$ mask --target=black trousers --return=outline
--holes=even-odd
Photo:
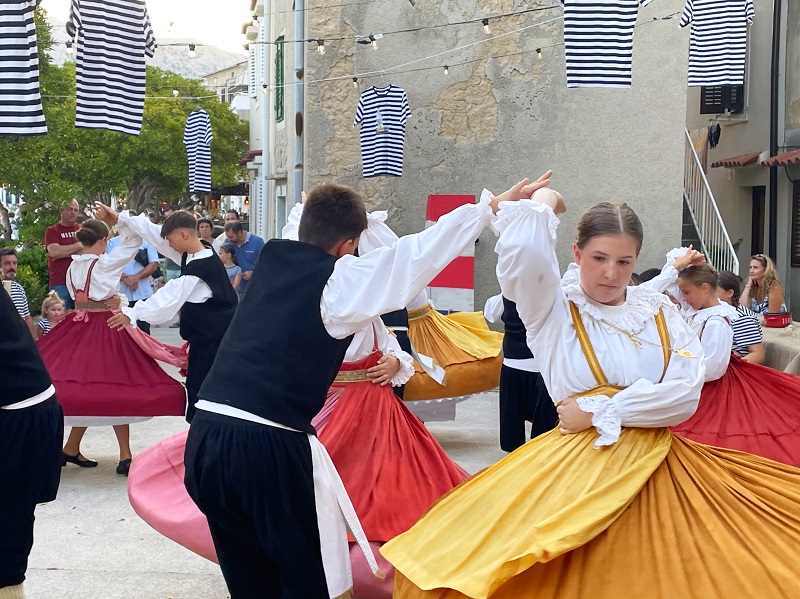
[[[328,599],[328,594],[321,554],[314,493],[311,449],[307,435],[198,410],[189,430],[185,455],[185,484],[189,494],[207,518],[221,568],[232,599]]]
[[[554,428],[558,421],[558,415],[540,373],[519,370],[503,365],[501,369],[499,401],[500,411],[500,444],[502,449],[509,452],[513,451],[525,443],[525,433],[526,421],[532,422],[531,439]]]
[[[28,558],[33,545],[34,513],[37,504],[54,500],[59,486],[62,461],[62,447],[64,427],[62,410],[54,397],[37,405],[17,410],[0,410],[0,588],[19,585],[24,581]]]
[[[136,325],[140,330],[149,335],[150,333],[150,323],[142,320],[137,320]],[[134,307],[139,300],[133,300],[129,302],[129,307]]]
[[[187,422],[191,423],[196,411],[195,405],[198,400],[198,394],[205,379],[213,364],[219,346],[219,342],[202,341],[195,341],[189,343],[189,354],[186,375],[186,385],[188,402],[186,414],[186,418]]]

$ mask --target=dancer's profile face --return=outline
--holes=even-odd
[[[699,286],[685,280],[679,279],[678,284],[684,301],[697,311],[715,305],[719,300],[716,289],[712,290],[709,285],[705,283]]]
[[[598,303],[609,305],[621,305],[625,300],[625,293],[635,267],[637,255],[637,244],[633,237],[626,234],[601,235],[592,238],[581,248],[574,244],[573,249],[575,261],[580,268],[580,284],[585,294]]]

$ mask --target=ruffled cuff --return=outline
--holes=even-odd
[[[684,256],[688,250],[688,247],[680,247],[670,250],[666,255],[666,264],[672,266],[677,259]]]
[[[389,349],[382,353],[385,355],[390,355],[396,357],[400,362],[400,367],[396,374],[392,378],[390,382],[392,386],[400,386],[406,384],[414,374],[413,357],[404,351],[398,351],[391,349]]]
[[[511,201],[501,202],[499,206],[499,211],[493,219],[491,225],[493,230],[499,235],[513,222],[522,215],[532,211],[542,214],[544,218],[548,218],[548,229],[552,240],[557,239],[557,232],[559,221],[552,208],[546,205],[530,200],[523,199],[518,201]],[[484,194],[490,193],[484,190]]]
[[[585,412],[592,413],[592,423],[600,436],[594,444],[595,448],[611,445],[617,441],[621,433],[621,419],[617,413],[616,406],[610,398],[605,395],[578,397],[577,401],[579,408]]]
[[[129,301],[126,295],[124,294],[118,293],[117,295],[119,296],[120,300],[120,309],[129,307]]]
[[[484,223],[490,225],[494,218],[494,214],[489,202],[495,197],[489,190],[483,188],[478,204],[481,211],[481,216],[484,221]]]

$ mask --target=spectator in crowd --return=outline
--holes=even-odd
[[[229,242],[235,246],[235,254],[238,266],[242,269],[242,280],[237,290],[240,297],[245,293],[261,248],[264,246],[264,241],[259,237],[243,230],[241,222],[230,222],[225,225],[225,233]]]
[[[775,265],[771,258],[763,254],[756,254],[751,257],[749,269],[749,277],[739,298],[739,303],[743,306],[748,307],[754,312],[760,314],[786,312],[784,294]]]
[[[212,234],[213,228],[213,224],[211,220],[207,218],[202,218],[197,221],[198,238],[199,236],[200,240],[212,246],[213,246],[215,240]]]
[[[181,275],[181,266],[173,261],[169,257],[165,257],[165,271],[164,282],[165,284],[172,280],[179,278]],[[164,214],[165,219],[167,218],[179,209],[173,205],[165,209]],[[178,328],[181,324],[177,322],[170,325],[170,328]]]
[[[2,279],[6,281],[11,281],[10,291],[10,295],[16,309],[20,316],[24,321],[34,339],[36,338],[36,333],[35,326],[31,317],[26,293],[23,287],[14,280],[17,274],[18,258],[16,251],[11,248],[0,248],[0,269],[2,272]]]
[[[143,241],[136,256],[124,269],[120,280],[119,291],[127,297],[130,307],[135,306],[138,301],[146,300],[153,295],[153,289],[149,279],[158,267],[158,252],[148,243]],[[120,245],[120,237],[111,238],[107,245],[106,253],[110,253],[114,249]],[[137,319],[136,326],[145,333],[150,335],[150,323]]]
[[[222,245],[219,251],[219,255],[225,268],[234,290],[238,290],[240,284],[242,279],[241,270],[237,263],[235,253],[236,248],[231,244],[227,243]]]
[[[225,212],[223,222],[224,226],[232,222],[240,222],[240,218],[239,213],[235,210],[232,209]],[[224,244],[228,243],[228,239],[224,230],[216,239],[213,245],[215,251],[219,252],[220,247]]]
[[[154,224],[158,224],[158,219],[156,213],[152,211],[148,211],[147,215],[150,221]]]
[[[36,328],[36,337],[37,341],[42,337],[50,332],[61,320],[64,314],[64,305],[62,301],[55,291],[50,291],[43,301],[41,309],[41,317]]]
[[[60,221],[46,229],[44,240],[48,257],[49,281],[49,290],[55,290],[64,303],[67,309],[74,309],[74,304],[66,285],[66,272],[71,263],[71,256],[79,252],[82,247],[76,238],[76,234],[80,227],[77,223],[79,211],[79,203],[73,200],[60,211]]]

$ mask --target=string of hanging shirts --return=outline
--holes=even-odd
[[[211,144],[213,137],[209,115],[204,109],[196,109],[188,117],[185,126],[183,142],[186,147],[189,166],[189,193],[211,191]]]

